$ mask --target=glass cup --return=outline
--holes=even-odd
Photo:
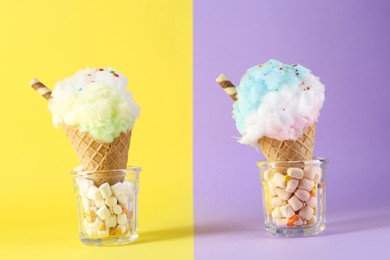
[[[316,157],[309,161],[280,161],[270,162],[262,161],[257,163],[260,170],[261,181],[262,185],[263,205],[264,217],[266,230],[276,236],[285,237],[293,237],[314,236],[320,234],[325,228],[325,192],[327,159]]]
[[[71,172],[73,179],[73,185],[78,207],[79,225],[79,230],[80,240],[85,244],[99,246],[128,244],[138,239],[138,222],[137,217],[139,181],[139,174],[142,168],[134,167],[130,167],[126,169],[122,169],[106,171],[93,171],[89,172],[76,169]]]

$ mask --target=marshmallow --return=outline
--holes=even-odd
[[[278,197],[274,197],[273,199],[272,197],[271,204],[274,209],[275,208],[283,205],[283,200]]]
[[[287,192],[292,193],[295,191],[299,183],[299,181],[295,179],[291,179],[287,181],[287,185],[285,189]]]
[[[315,224],[315,223],[317,219],[315,216],[310,217],[312,218],[307,222],[307,225],[311,225]]]
[[[304,201],[308,201],[310,198],[310,193],[308,191],[301,189],[297,189],[295,192],[296,198],[297,196],[300,200]]]
[[[85,197],[82,197],[82,205],[84,209],[86,209],[92,206],[93,206],[93,205],[92,201]]]
[[[80,177],[76,177],[76,182],[79,188],[79,194],[82,196],[87,196],[87,193],[90,186],[93,186],[93,181],[91,180]]]
[[[299,216],[300,216],[305,220],[310,220],[312,218],[314,211],[314,209],[308,206],[304,206],[299,212]]]
[[[112,210],[116,215],[118,215],[122,213],[122,207],[119,205],[115,205]]]
[[[314,169],[319,167],[314,167],[310,165],[308,167],[307,165],[304,169],[304,176],[309,179],[312,180],[314,179],[316,171]]]
[[[110,215],[105,221],[105,226],[106,224],[107,228],[111,228],[116,226],[117,224],[117,220],[116,215],[112,214],[114,215]]]
[[[297,226],[303,225],[303,221],[301,217],[298,216],[298,220],[297,220],[294,222],[292,223]]]
[[[117,228],[118,232],[119,230],[121,234],[125,233],[127,229],[125,225],[118,225]]]
[[[95,200],[94,202],[96,207],[99,208],[105,205],[105,201],[102,199],[98,200]]]
[[[270,181],[273,175],[273,171],[270,169],[269,169],[265,171],[264,174],[264,178],[266,181]]]
[[[117,197],[117,200],[121,203],[125,205],[127,208],[128,203],[128,199],[126,195],[125,194],[121,194],[121,195]]]
[[[270,181],[268,184],[269,188],[269,190],[272,196],[276,196],[276,192],[277,186],[273,185]]]
[[[281,208],[277,207],[273,209],[271,214],[273,218],[281,218],[282,216],[281,211],[280,213],[280,209]]]
[[[285,188],[286,184],[285,177],[286,176],[280,173],[276,172],[273,176],[271,181],[272,181],[273,184],[281,188]]]
[[[134,183],[131,181],[125,180],[127,181],[124,181],[125,192],[128,194],[133,194],[134,192],[135,186],[134,188]]]
[[[102,224],[98,227],[97,234],[98,236],[103,237],[109,236],[109,230],[105,224],[104,223]]]
[[[111,196],[112,197],[109,197],[105,199],[105,203],[107,206],[111,206],[112,207],[116,205],[117,205],[117,199],[115,197]]]
[[[298,200],[298,197],[294,195],[294,196],[291,197],[288,201],[289,205],[293,208],[294,211],[297,211],[303,207],[303,204],[299,198]]]
[[[315,170],[315,175],[313,180],[316,182],[319,182],[321,180],[322,174],[322,169],[319,167],[314,167],[313,170]]]
[[[93,232],[95,231],[93,227],[89,226],[84,228],[86,229],[85,230],[88,236],[92,236],[97,235]]]
[[[121,195],[125,193],[125,189],[124,185],[120,182],[117,183],[111,186],[112,191],[116,198],[117,196],[117,198]]]
[[[298,168],[289,168],[287,171],[287,175],[293,178],[300,179],[302,179],[304,175],[304,173],[302,169]]]
[[[95,186],[91,186],[88,188],[87,197],[88,198],[92,200],[98,200],[102,199],[101,193],[99,189]]]
[[[278,188],[276,191],[277,196],[284,200],[288,200],[291,196],[291,193],[289,193],[286,191],[282,189]]]
[[[111,196],[112,194],[111,188],[109,184],[107,183],[102,183],[104,184],[100,185],[99,189],[103,198],[105,199]]]
[[[289,219],[281,218],[273,218],[273,221],[276,226],[287,226],[288,220]]]
[[[298,189],[299,188],[307,191],[311,191],[313,188],[315,184],[313,183],[315,182],[306,178],[304,178],[299,181]]]
[[[127,223],[127,217],[125,213],[123,214],[121,214],[117,216],[117,220],[118,224],[119,224],[123,225]]]
[[[110,210],[104,205],[105,206],[100,207],[96,212],[99,217],[103,220],[105,220],[109,218],[111,214]]]
[[[315,208],[316,208],[317,203],[317,199],[314,197],[310,197],[310,199],[306,202],[306,206],[307,205],[314,209]]]
[[[282,214],[282,216],[288,219],[292,217],[292,216],[296,214],[295,213],[290,205],[288,204],[289,205],[282,206],[281,205],[280,210]]]

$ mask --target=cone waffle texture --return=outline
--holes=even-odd
[[[263,153],[268,161],[295,161],[312,160],[315,139],[316,123],[310,127],[305,129],[303,135],[299,137],[296,141],[280,141],[276,139],[265,137],[261,138],[258,142]]]
[[[95,185],[100,186],[102,183],[107,182],[111,185],[124,180],[125,173],[120,171],[113,171],[111,170],[125,169],[127,168],[128,154],[131,136],[131,130],[125,133],[121,133],[118,137],[114,139],[113,143],[108,144],[95,140],[92,136],[87,133],[82,133],[76,128],[69,127],[65,126],[64,129],[71,144],[74,149],[84,171],[100,171],[91,175],[92,180],[95,182]]]

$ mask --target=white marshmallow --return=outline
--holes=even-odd
[[[87,197],[88,198],[92,200],[98,200],[102,199],[101,193],[99,189],[95,186],[91,186],[88,188]]]
[[[313,170],[315,170],[315,175],[313,180],[318,183],[321,179],[322,175],[322,169],[319,167],[314,167]]]
[[[288,220],[289,219],[283,218],[273,218],[273,221],[276,226],[287,226]]]
[[[119,205],[115,205],[112,210],[116,215],[118,215],[122,213],[122,207]]]
[[[291,197],[288,201],[289,205],[293,208],[294,211],[297,211],[303,207],[303,204],[299,198],[298,200],[298,197],[294,195],[294,196]]]
[[[270,181],[268,184],[269,188],[269,190],[272,196],[276,196],[276,192],[277,186],[273,185]]]
[[[287,175],[293,178],[300,179],[302,179],[304,175],[304,173],[302,169],[298,168],[288,168],[287,173]]]
[[[95,200],[94,202],[96,207],[99,208],[103,206],[104,204],[105,206],[105,201],[102,199],[98,200]]]
[[[116,226],[117,224],[117,220],[116,215],[112,214],[114,215],[110,215],[105,221],[105,224],[107,228],[111,228]]]
[[[127,229],[125,225],[118,225],[117,227],[117,231],[118,229],[122,235],[123,234],[125,233]]]
[[[281,205],[280,210],[283,216],[284,217],[288,219],[292,217],[292,216],[296,214],[295,213],[290,205],[288,204],[289,205],[282,206]]]
[[[297,218],[299,219],[292,223],[297,226],[303,225],[303,221],[301,217],[299,217]]]
[[[124,181],[125,192],[128,194],[133,194],[134,192],[135,186],[134,188],[134,183],[131,181],[128,180]]]
[[[100,185],[99,189],[103,198],[105,199],[111,196],[112,194],[111,188],[109,184],[107,183],[102,183],[104,184]]]
[[[278,197],[274,197],[273,199],[272,197],[271,204],[274,209],[275,208],[283,205],[283,200]]]
[[[121,203],[125,205],[127,208],[128,206],[128,199],[126,195],[125,194],[121,194],[121,195],[117,197],[117,200]]]
[[[91,180],[80,177],[76,177],[76,182],[79,188],[79,194],[82,196],[87,196],[87,193],[90,186],[93,186],[93,181]]]
[[[125,213],[123,214],[121,214],[117,216],[117,220],[118,224],[124,225],[124,223],[125,225],[127,221],[127,217]]]
[[[88,209],[89,207],[93,206],[93,205],[92,201],[85,197],[82,197],[82,205],[84,209]]]
[[[273,209],[271,213],[272,217],[275,218],[282,218],[282,213],[281,215],[280,209],[281,208],[277,207]]]
[[[298,189],[299,188],[307,191],[311,191],[313,188],[315,184],[313,183],[315,182],[306,178],[304,178],[299,181]]]
[[[316,220],[317,220],[316,216],[312,216],[312,217],[307,223],[308,225],[312,225],[315,224]]]
[[[307,165],[304,169],[304,176],[309,179],[312,180],[314,179],[315,174],[315,170],[313,169],[317,168],[310,165],[308,167]]]
[[[291,196],[291,193],[289,193],[283,189],[279,188],[276,191],[277,196],[284,200],[288,200]]]
[[[105,220],[109,218],[111,214],[110,210],[104,205],[105,206],[100,207],[96,212],[99,217],[103,220]]]
[[[107,206],[111,206],[112,207],[116,205],[117,205],[117,199],[115,197],[111,196],[112,197],[109,197],[105,199],[105,203]]]
[[[271,181],[272,181],[273,184],[281,188],[285,188],[286,184],[285,177],[286,176],[280,173],[276,172],[273,176]]]
[[[310,197],[310,199],[306,202],[306,206],[307,205],[314,209],[315,208],[316,208],[317,203],[317,199],[314,197]]]
[[[289,179],[291,180],[287,181],[287,185],[285,189],[287,192],[292,193],[295,191],[299,183],[299,181],[295,179]]]
[[[308,191],[301,189],[297,189],[295,192],[296,197],[297,197],[302,201],[308,201],[310,198],[310,193]]]
[[[85,230],[88,236],[92,236],[97,235],[93,232],[95,231],[93,227],[89,226],[85,228]]]
[[[273,171],[270,169],[269,169],[265,171],[264,174],[264,178],[266,181],[270,181],[273,175]]]
[[[95,231],[93,231],[96,236],[98,229],[99,231],[99,227],[103,224],[103,222],[100,218],[96,218],[95,222],[91,225],[94,230]]]
[[[305,220],[310,220],[312,218],[314,211],[314,209],[308,206],[304,206],[299,212],[299,216],[300,216]]]
[[[97,235],[100,237],[105,237],[109,236],[109,231],[106,227],[106,229],[100,230],[100,228],[97,232]]]
[[[120,182],[117,183],[111,186],[112,191],[116,198],[117,196],[117,198],[121,195],[125,193],[125,189],[124,185]]]

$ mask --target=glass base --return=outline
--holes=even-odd
[[[322,223],[320,224],[308,227],[285,228],[276,227],[272,226],[267,226],[266,224],[266,230],[275,236],[280,237],[305,237],[316,236],[320,234],[321,232],[325,230],[326,224]]]
[[[128,244],[133,242],[137,240],[139,236],[138,234],[131,234],[133,235],[124,236],[113,238],[107,237],[109,238],[92,238],[84,237],[82,234],[80,237],[81,242],[89,246],[116,246]]]

